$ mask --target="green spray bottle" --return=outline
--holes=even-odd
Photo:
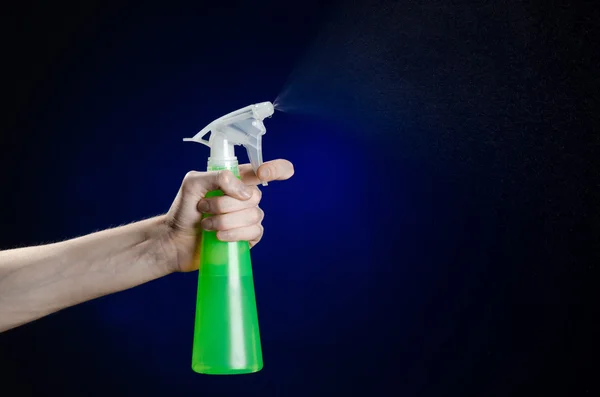
[[[262,370],[263,363],[249,244],[247,241],[233,242],[224,242],[217,239],[216,232],[202,230],[200,235],[198,283],[192,359],[192,368],[196,373],[217,375],[253,373]],[[235,145],[242,145],[246,148],[249,160],[255,172],[262,163],[262,149],[261,140],[266,131],[262,120],[273,115],[274,108],[270,101],[245,107],[221,117],[211,123],[193,137],[183,140],[201,143],[210,148],[207,171],[229,170],[239,178],[238,161],[234,151]],[[208,193],[206,197],[222,196],[224,192],[217,190]],[[211,135],[209,140],[202,139],[210,130]]]

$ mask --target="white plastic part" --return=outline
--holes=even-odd
[[[242,145],[246,148],[249,160],[255,172],[263,164],[262,155],[262,147],[261,143],[262,137],[267,131],[263,123],[264,119],[272,116],[274,112],[274,108],[272,102],[261,102],[263,103],[253,104],[225,115],[215,120],[208,125],[191,138],[184,138],[183,141],[191,141],[201,143],[211,148],[209,162],[216,162],[232,160],[236,159],[234,148],[235,145]],[[212,130],[212,133],[209,140],[203,139],[206,134]],[[263,186],[268,185],[264,181]]]

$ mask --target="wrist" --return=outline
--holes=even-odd
[[[152,222],[149,223],[146,235],[146,239],[151,243],[150,245],[152,248],[155,259],[154,263],[158,271],[165,275],[175,272],[178,265],[178,255],[176,246],[173,242],[172,235],[172,230],[167,221],[166,215],[162,215],[151,219]]]

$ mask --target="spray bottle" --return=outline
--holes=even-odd
[[[216,232],[202,230],[200,235],[198,283],[192,362],[192,368],[195,372],[203,374],[240,374],[258,372],[263,368],[262,352],[257,313],[249,245],[248,241],[232,242],[224,242],[217,239]],[[234,152],[234,145],[242,145],[246,148],[249,160],[255,172],[262,163],[262,149],[261,140],[266,131],[262,120],[273,115],[274,108],[270,101],[244,107],[215,120],[191,138],[185,138],[184,141],[192,141],[204,144],[210,148],[207,171],[228,170],[239,178],[238,162]],[[207,193],[206,197],[222,196],[223,192],[219,190]],[[210,131],[212,132],[209,141],[202,138]]]

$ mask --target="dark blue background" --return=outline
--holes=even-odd
[[[593,154],[598,147],[597,122],[589,97],[598,86],[590,43],[594,18],[593,10],[520,3],[476,7],[467,4],[435,2],[425,6],[399,2],[391,35],[374,25],[335,25],[369,41],[344,54],[361,62],[339,66],[342,85],[304,86],[315,101],[324,100],[321,115],[279,113],[265,122],[264,159],[287,158],[296,165],[293,179],[263,187],[266,237],[252,252],[265,365],[258,375],[213,377],[194,374],[190,367],[197,273],[171,275],[139,287],[82,304],[0,335],[0,396],[52,393],[59,395],[421,395],[541,395],[549,390],[572,397],[598,391],[593,371],[597,349],[591,342],[598,331],[598,309],[591,304],[592,275],[598,268],[597,217]],[[2,180],[0,244],[2,249],[62,240],[166,212],[187,170],[204,170],[208,153],[203,146],[181,142],[218,116],[251,103],[275,99],[318,35],[321,23],[341,12],[315,1],[295,2],[208,2],[188,11],[95,5],[63,8],[39,4],[2,17],[4,80],[0,161]],[[389,50],[376,66],[368,56],[375,43]],[[331,80],[337,71],[323,66],[320,80]]]

